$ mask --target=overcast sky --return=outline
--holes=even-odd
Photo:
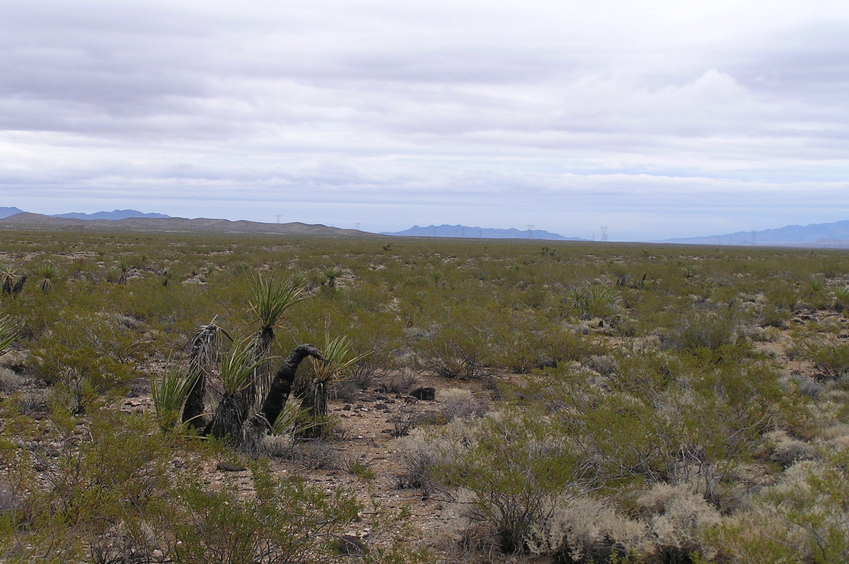
[[[0,0],[0,204],[39,213],[89,212],[129,208],[178,216],[316,223],[377,232],[442,223],[501,228],[539,229],[590,239],[606,226],[609,240],[647,240],[728,233],[849,219],[849,1],[669,0],[452,0],[404,1],[312,0],[308,2],[185,0]]]

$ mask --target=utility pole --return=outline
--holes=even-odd
[[[533,223],[528,225],[529,239],[533,239],[533,231],[534,227]]]

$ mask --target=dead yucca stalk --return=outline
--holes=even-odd
[[[203,431],[207,424],[203,417],[205,406],[205,399],[208,379],[217,372],[220,357],[221,339],[222,335],[231,340],[229,334],[215,324],[215,318],[207,325],[203,326],[192,338],[186,380],[191,380],[193,384],[184,403],[182,414],[182,423],[188,423],[199,432]]]

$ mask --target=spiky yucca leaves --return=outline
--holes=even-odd
[[[189,362],[186,379],[194,382],[184,403],[182,418],[182,422],[191,424],[198,432],[202,432],[206,425],[203,416],[205,405],[206,386],[208,378],[216,372],[220,359],[220,343],[222,335],[233,340],[226,332],[216,325],[214,320],[203,327],[192,339]]]
[[[594,284],[588,286],[571,288],[568,295],[568,300],[573,308],[577,311],[581,319],[590,319],[595,317],[599,317],[605,319],[613,315],[619,302],[619,298],[615,290],[603,285]]]
[[[157,423],[163,432],[167,433],[174,429],[179,421],[187,399],[197,380],[199,373],[189,373],[186,377],[176,370],[168,368],[162,376],[158,377],[152,376],[150,382],[152,399],[154,404]]]
[[[17,324],[13,318],[5,315],[0,316],[0,354],[2,354],[5,350],[17,337]]]
[[[47,293],[53,290],[53,278],[55,277],[57,270],[55,266],[50,262],[46,262],[37,270],[37,274],[41,279],[39,286],[44,293]]]
[[[286,310],[308,297],[304,295],[305,283],[300,277],[293,277],[285,281],[279,282],[271,278],[265,278],[257,275],[252,282],[250,308],[255,318],[259,323],[262,331],[273,328],[278,324]]]
[[[2,283],[2,293],[17,296],[21,291],[27,279],[27,275],[18,271],[13,267],[9,266],[0,266],[0,283]]]
[[[120,258],[118,262],[121,273],[119,276],[117,283],[120,285],[124,285],[127,283],[129,274],[130,266],[130,262],[125,258]]]
[[[294,434],[303,433],[311,424],[308,420],[306,411],[295,401],[287,402],[272,426],[272,433],[275,435],[281,435],[290,432]]]
[[[227,438],[237,446],[239,440],[242,424],[247,421],[249,414],[249,409],[240,399],[240,392],[251,386],[255,369],[264,362],[265,358],[257,360],[254,355],[255,349],[254,339],[248,338],[234,341],[230,349],[221,355],[220,364],[220,377],[222,389],[222,396],[218,404],[211,424],[210,433],[215,437],[221,439]]]

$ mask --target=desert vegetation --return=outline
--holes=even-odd
[[[0,559],[10,562],[394,562],[843,562],[849,560],[849,255],[840,251],[469,240],[364,239],[84,233],[3,232],[0,261]]]

